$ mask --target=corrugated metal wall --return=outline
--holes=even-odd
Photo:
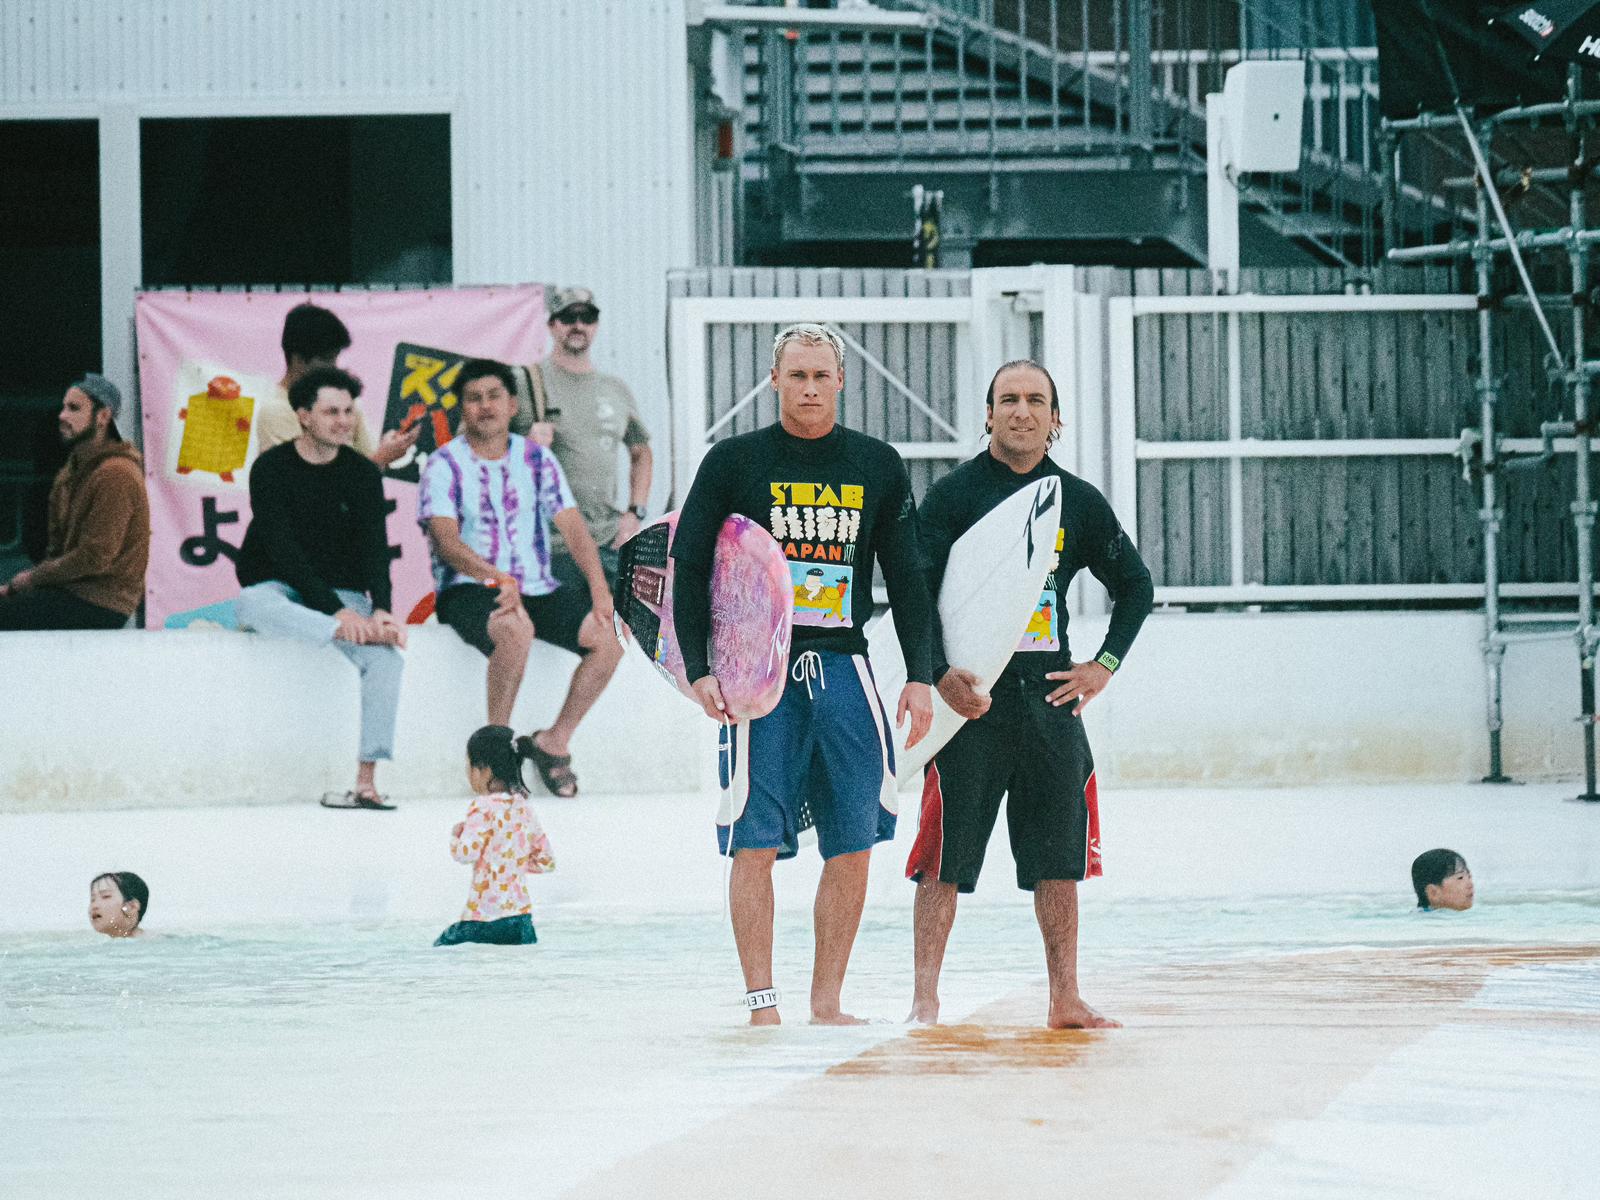
[[[664,343],[666,270],[694,264],[692,116],[683,0],[134,0],[5,0],[0,5],[0,115],[7,117],[87,115],[130,107],[141,115],[295,115],[427,109],[431,100],[448,100],[452,112],[454,263],[459,284],[545,280],[593,286],[605,318],[595,357],[631,383],[654,430],[668,430]],[[131,299],[118,289],[106,302],[131,316]]]

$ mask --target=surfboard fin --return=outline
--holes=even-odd
[[[666,603],[666,582],[671,529],[666,523],[657,523],[646,527],[621,547],[618,560],[618,569],[613,598],[616,613],[645,647],[654,645],[661,626],[657,610]]]

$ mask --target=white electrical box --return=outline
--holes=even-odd
[[[1299,170],[1305,86],[1305,65],[1301,59],[1243,61],[1227,71],[1223,91],[1224,124],[1229,167],[1235,172],[1290,172]]]

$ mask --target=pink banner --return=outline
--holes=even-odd
[[[417,461],[455,426],[455,397],[449,388],[462,358],[487,357],[515,364],[536,362],[543,353],[546,330],[543,290],[538,284],[403,292],[301,293],[141,293],[136,300],[139,382],[152,530],[146,597],[146,624],[153,628],[181,626],[200,618],[231,625],[231,601],[238,591],[233,562],[249,521],[248,470],[257,452],[256,415],[285,372],[280,340],[284,315],[307,299],[338,314],[353,338],[339,363],[364,382],[359,404],[375,439],[408,418],[424,426],[416,455],[395,465],[383,484],[392,508],[388,519],[395,615],[403,618],[432,591],[427,546],[416,523]]]

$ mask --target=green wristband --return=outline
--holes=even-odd
[[[1120,659],[1108,651],[1104,651],[1099,654],[1095,660],[1098,664],[1103,666],[1111,672],[1115,672],[1120,667]]]

